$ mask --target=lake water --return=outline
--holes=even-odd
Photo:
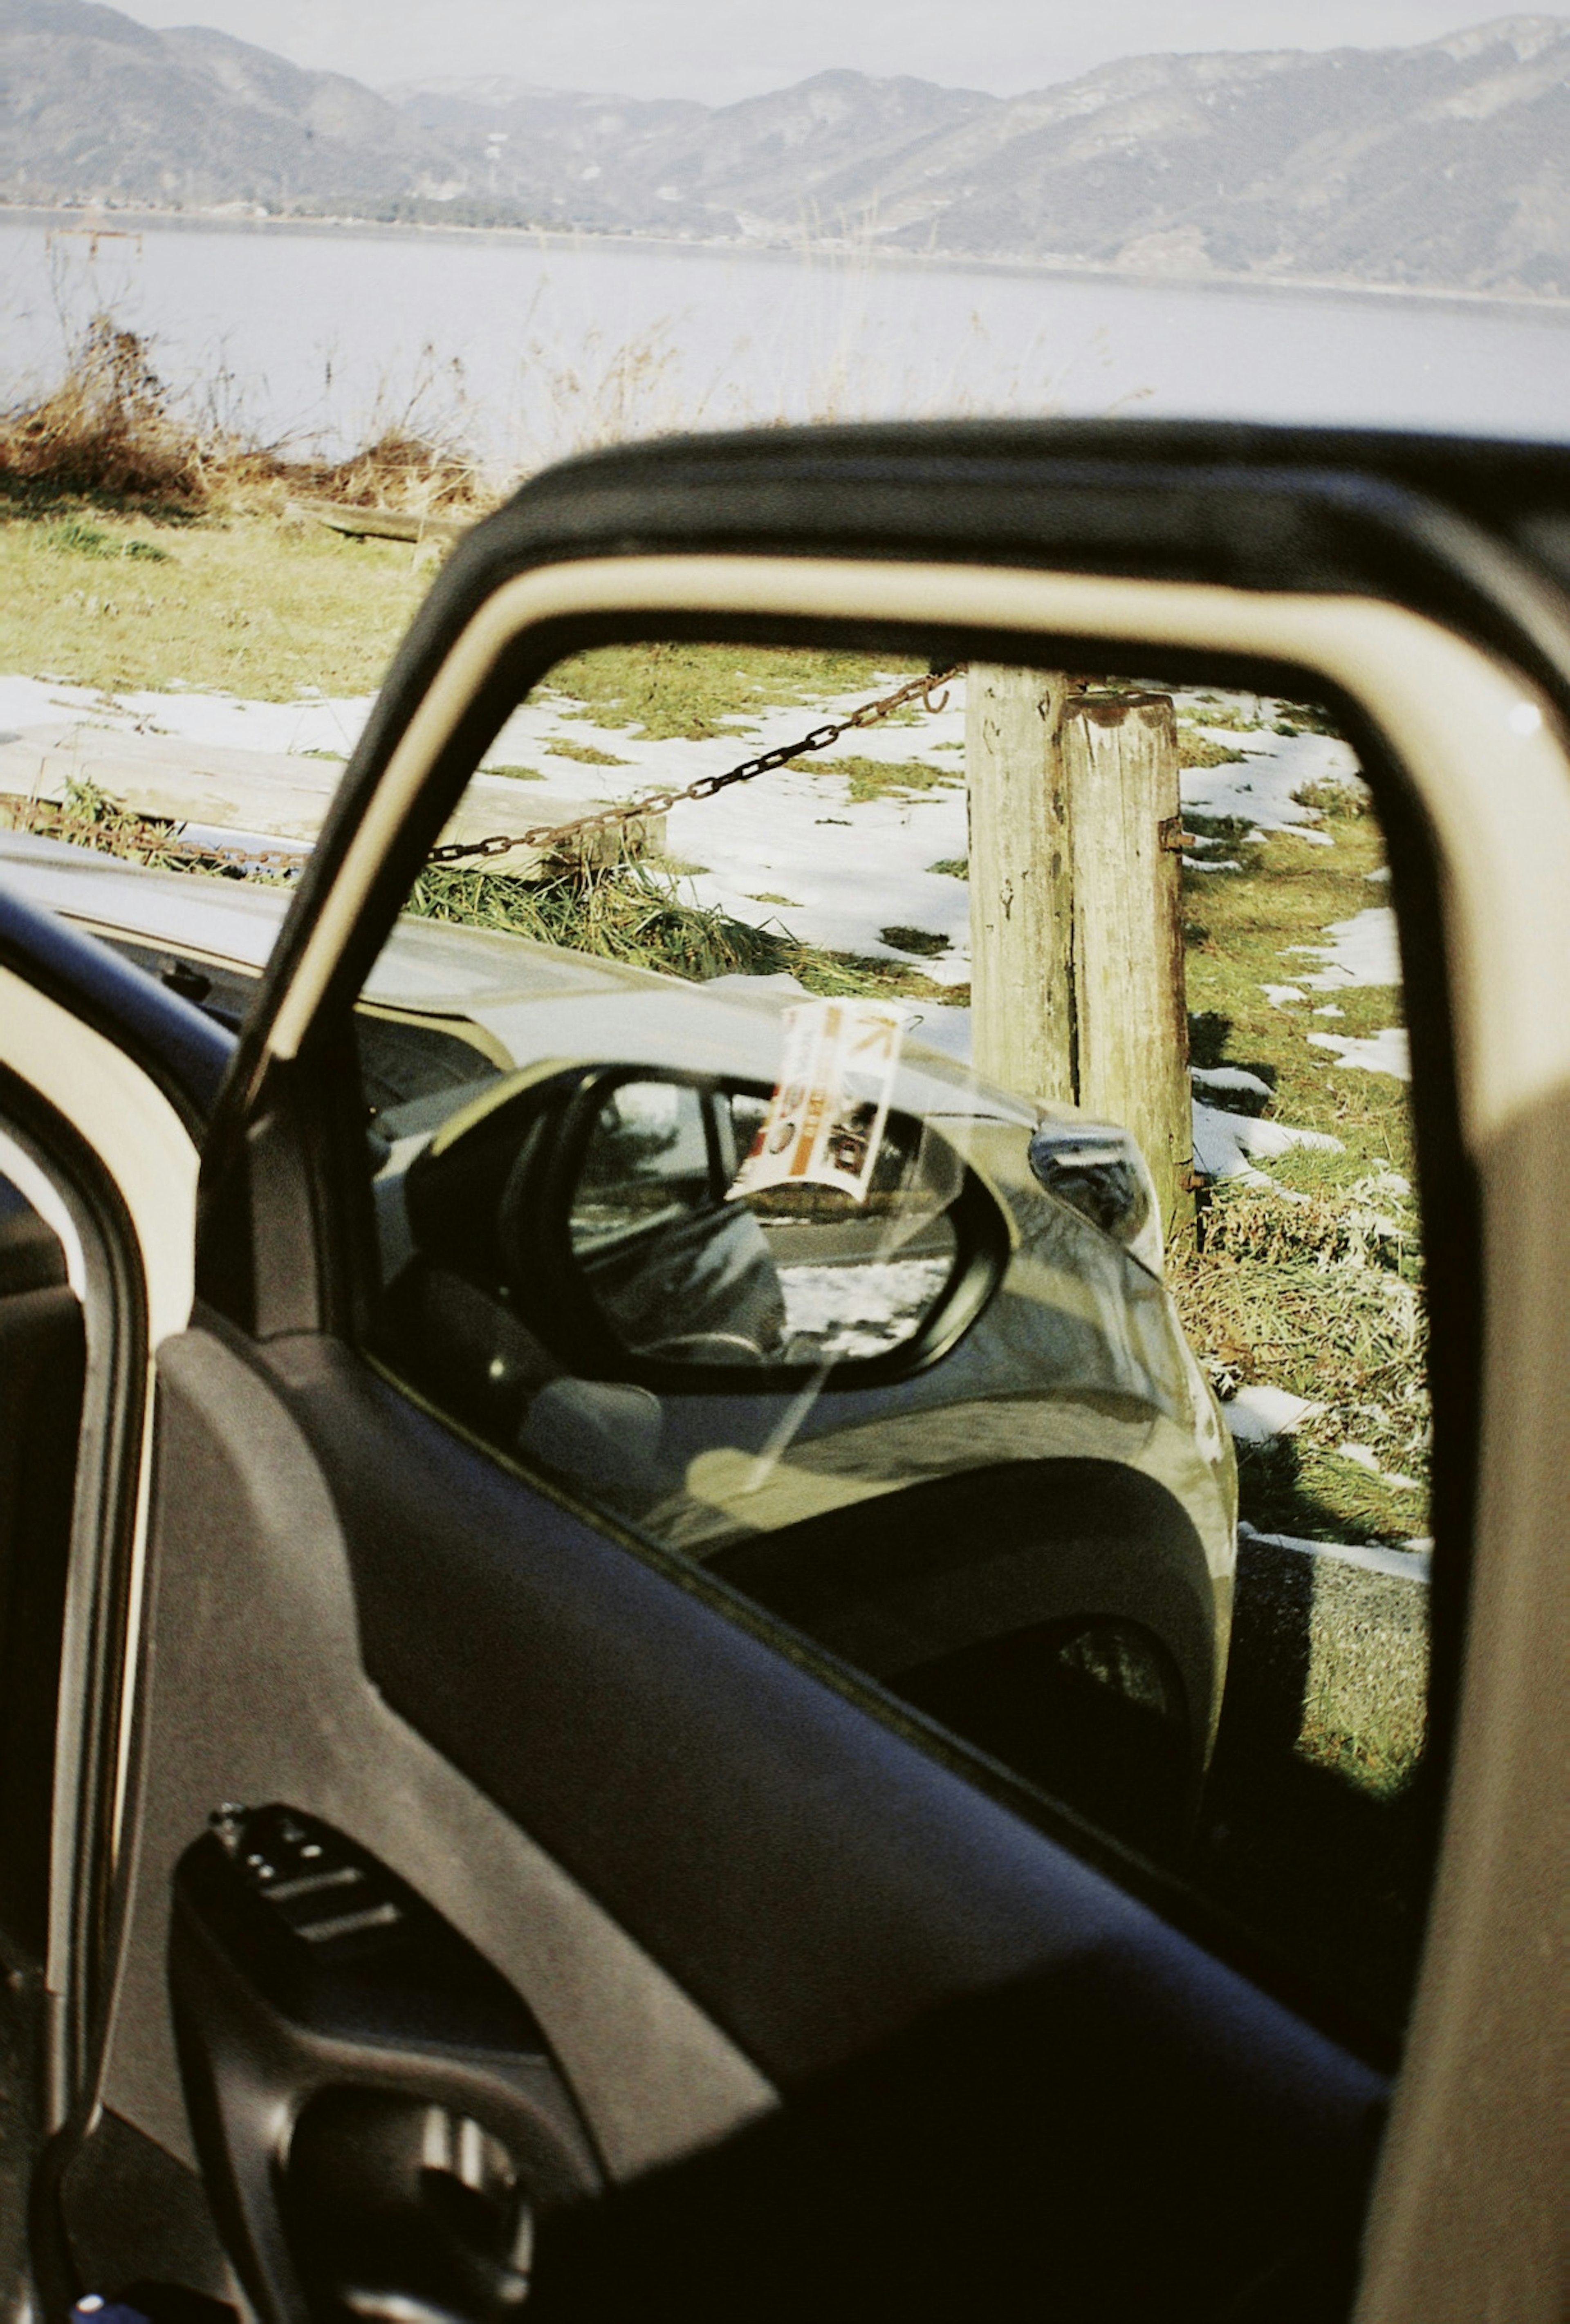
[[[95,233],[78,221],[14,215],[0,226],[0,392],[10,398],[48,379],[71,331],[100,307],[152,337],[160,371],[184,398],[264,437],[340,447],[399,420],[457,433],[491,462],[530,466],[585,442],[675,427],[816,417],[1105,410],[1449,429],[1564,440],[1570,436],[1570,309],[1128,282],[1004,270],[493,235],[162,225]]]

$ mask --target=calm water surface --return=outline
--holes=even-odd
[[[16,217],[0,226],[0,391],[9,397],[49,378],[70,331],[101,306],[153,339],[160,370],[185,398],[260,435],[340,446],[399,420],[456,430],[489,460],[531,465],[588,441],[662,429],[788,418],[1109,410],[1453,429],[1563,440],[1570,436],[1570,311],[1373,297],[1136,284],[993,270],[491,236],[162,226],[97,236],[76,222]]]

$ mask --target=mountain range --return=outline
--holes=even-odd
[[[1570,19],[1523,14],[1410,48],[1142,56],[1016,97],[836,69],[778,92],[720,107],[547,90],[497,78],[438,81],[378,91],[204,28],[154,31],[93,0],[0,0],[0,202],[528,227],[759,246],[817,244],[1180,277],[1328,281],[1570,299]]]

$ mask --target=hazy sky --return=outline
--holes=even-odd
[[[717,104],[781,87],[834,65],[1011,94],[1043,86],[1119,57],[1155,51],[1398,45],[1430,39],[1489,18],[1495,11],[1461,0],[1192,0],[1181,8],[1159,0],[118,0],[125,12],[152,25],[202,23],[281,51],[305,66],[345,71],[377,86],[407,78],[501,73],[547,86],[612,91],[636,97],[689,96]]]

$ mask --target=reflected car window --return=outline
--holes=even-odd
[[[974,669],[934,682],[920,663],[807,649],[610,646],[559,667],[505,724],[488,757],[538,764],[558,735],[622,762],[572,761],[585,803],[682,787],[756,752],[834,731],[759,783],[628,827],[621,862],[563,860],[538,878],[447,862],[426,869],[361,1001],[383,1281],[372,1341],[383,1362],[512,1462],[609,1521],[701,1565],[989,1763],[1204,1889],[1352,1998],[1399,2015],[1420,1924],[1427,1617],[1427,1383],[1398,960],[1380,830],[1353,753],[1319,707],[1199,685]],[[1117,798],[1140,874],[1062,890],[1063,957],[997,1003],[1003,889],[984,783],[1052,713],[1064,798]],[[1159,973],[1148,1061],[1113,1020]],[[1125,804],[1142,782],[1179,811],[1141,824]],[[457,1043],[447,1087],[419,1040]],[[1098,892],[1119,927],[1082,927]],[[416,945],[425,1016],[407,1000]]]

